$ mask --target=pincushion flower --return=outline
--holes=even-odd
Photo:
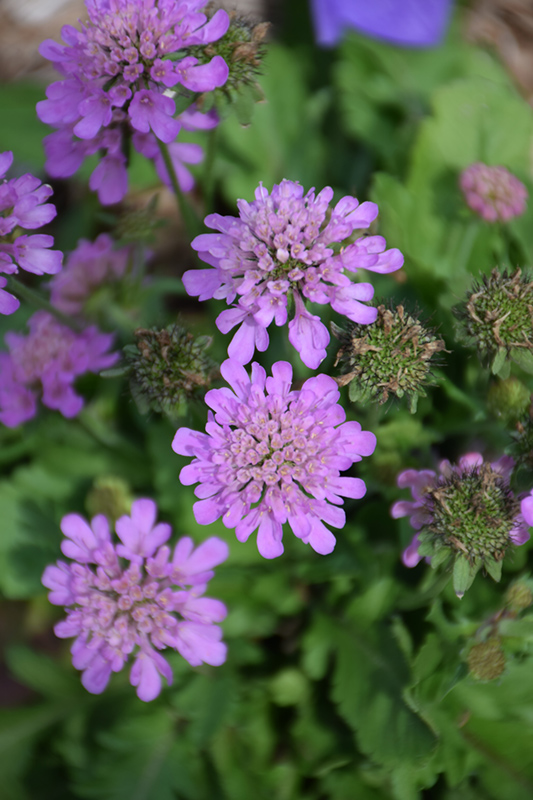
[[[177,430],[172,446],[177,454],[193,457],[193,461],[181,470],[180,480],[184,485],[199,484],[194,492],[199,499],[192,508],[198,524],[209,524],[221,517],[226,528],[234,528],[238,541],[245,541],[257,530],[257,546],[262,557],[273,558],[283,554],[283,525],[287,523],[294,534],[320,554],[331,553],[335,545],[335,537],[323,522],[341,529],[345,523],[342,497],[362,498],[366,490],[364,482],[356,477],[344,477],[339,474],[374,451],[376,439],[373,433],[362,431],[359,422],[345,420],[345,412],[338,402],[340,394],[336,382],[326,374],[307,379],[300,390],[291,389],[292,367],[287,361],[274,363],[270,377],[259,364],[253,362],[250,377],[243,366],[229,358],[221,367],[221,373],[231,388],[215,389],[208,391],[204,400],[211,409],[205,434],[185,427]]]
[[[82,239],[68,257],[63,270],[49,283],[51,304],[64,313],[74,315],[82,314],[86,302],[97,289],[106,284],[115,283],[125,276],[132,254],[131,247],[115,248],[113,240],[108,234],[100,234],[94,242]]]
[[[368,2],[353,0],[311,0],[311,10],[318,43],[325,46],[332,46],[338,43],[346,28],[353,28],[365,34],[402,46],[431,47],[437,45],[444,35],[453,2],[453,0],[375,0]]]
[[[408,516],[415,535],[403,554],[403,563],[413,568],[424,556],[430,558],[433,566],[454,557],[454,586],[458,596],[462,596],[473,580],[481,566],[496,580],[500,578],[502,561],[508,548],[513,545],[523,545],[529,538],[528,527],[521,512],[519,500],[510,488],[510,478],[514,464],[513,458],[505,456],[492,463],[485,462],[480,454],[473,452],[462,456],[455,466],[445,459],[439,464],[439,475],[432,470],[405,470],[397,478],[399,488],[410,488],[413,500],[401,500],[392,505],[391,514],[393,518]]]
[[[118,359],[118,354],[108,352],[114,336],[99,332],[96,327],[89,327],[78,333],[58,321],[49,312],[39,311],[31,317],[28,323],[30,330],[27,336],[12,332],[7,332],[4,338],[10,353],[0,353],[0,422],[9,427],[14,427],[32,418],[36,414],[38,397],[49,408],[57,410],[67,418],[77,416],[83,405],[83,398],[76,393],[73,386],[76,377],[89,371],[94,372],[110,367]]]
[[[228,13],[220,9],[209,18],[201,11],[206,0],[187,0],[186,4],[171,0],[85,0],[89,19],[79,30],[69,25],[62,28],[63,45],[48,39],[40,45],[40,53],[52,62],[65,79],[51,84],[47,90],[47,100],[37,103],[37,114],[42,121],[59,129],[44,140],[48,172],[55,177],[67,177],[77,171],[86,156],[99,152],[104,153],[90,180],[90,187],[98,192],[102,204],[116,203],[124,196],[127,186],[126,143],[134,132],[152,137],[164,143],[174,142],[182,126],[182,121],[175,118],[176,104],[169,90],[178,85],[192,93],[208,92],[224,84],[228,75],[228,66],[218,54],[207,63],[199,63],[198,59],[188,53],[189,48],[209,44],[224,35],[229,25]]]
[[[4,177],[14,161],[12,151],[0,152],[0,273],[10,274],[17,273],[19,268],[37,275],[57,273],[61,269],[62,257],[61,252],[48,249],[53,245],[53,237],[43,234],[24,234],[25,230],[35,230],[49,223],[57,214],[55,205],[46,202],[53,193],[50,186],[42,184],[39,179],[29,174],[25,174],[21,177],[8,180]],[[10,314],[18,309],[20,302],[3,288],[7,285],[7,279],[0,276],[0,314]]]
[[[524,184],[503,166],[491,166],[481,163],[475,163],[464,170],[460,177],[460,186],[463,192],[466,202],[471,209],[488,222],[505,222],[515,217],[520,216],[525,212],[528,192]]]
[[[186,291],[200,299],[226,299],[228,305],[237,302],[218,316],[216,323],[222,334],[240,325],[228,349],[228,355],[244,364],[251,360],[255,350],[265,351],[269,345],[268,327],[274,321],[277,326],[283,326],[288,320],[288,298],[293,297],[295,317],[289,322],[289,340],[307,366],[315,370],[325,357],[330,336],[320,318],[306,310],[305,301],[330,305],[334,310],[355,322],[366,324],[376,320],[377,310],[362,304],[373,297],[373,287],[368,283],[354,283],[346,273],[365,269],[380,273],[390,273],[403,265],[403,256],[397,249],[385,250],[385,240],[380,236],[361,237],[343,247],[339,247],[355,230],[368,228],[378,213],[377,205],[370,202],[359,203],[355,197],[345,196],[331,209],[332,189],[328,186],[316,196],[313,188],[304,196],[303,187],[294,181],[284,180],[269,193],[261,184],[255,192],[255,201],[238,200],[239,217],[210,214],[204,222],[219,233],[198,235],[191,245],[212,269],[191,270],[182,275]]]
[[[221,631],[217,624],[225,618],[227,612],[223,602],[203,596],[215,566],[227,559],[228,549],[224,542],[213,537],[195,548],[189,537],[180,539],[172,552],[166,544],[171,535],[171,527],[165,523],[156,524],[157,506],[150,498],[133,501],[130,515],[121,516],[114,525],[120,544],[113,541],[108,520],[104,515],[95,515],[90,524],[78,514],[69,514],[62,519],[61,529],[65,537],[60,549],[72,562],[60,561],[46,568],[41,581],[50,591],[50,603],[66,607],[67,617],[55,625],[55,634],[61,638],[76,637],[71,649],[74,667],[82,671],[82,683],[89,692],[99,695],[106,688],[112,673],[122,670],[131,657],[130,683],[137,688],[137,696],[144,701],[151,701],[160,694],[163,676],[171,684],[173,671],[160,651],[169,648],[176,650],[194,667],[204,663],[218,666],[226,660],[226,647],[221,641]]]

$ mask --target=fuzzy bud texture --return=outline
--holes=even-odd
[[[501,644],[501,640],[497,637],[493,637],[484,642],[472,645],[467,657],[467,662],[470,673],[475,679],[482,681],[489,681],[494,680],[502,675],[505,669],[506,660]]]
[[[49,223],[57,214],[55,205],[46,202],[53,192],[50,186],[42,184],[39,179],[29,174],[9,180],[4,178],[13,161],[13,155],[9,150],[0,154],[0,273],[9,274],[17,273],[19,268],[37,275],[54,274],[61,269],[63,253],[49,249],[53,244],[53,237],[43,234],[27,234],[23,231],[33,231]],[[3,289],[8,281],[0,275],[0,314],[12,314],[17,310],[20,304],[18,299]]]
[[[112,238],[106,234],[100,234],[94,242],[81,239],[76,248],[68,257],[61,273],[50,281],[51,303],[65,314],[78,315],[83,313],[86,302],[101,286],[118,282],[125,274],[133,252],[130,247],[115,249]]]
[[[528,192],[525,186],[503,166],[491,166],[481,163],[475,163],[463,171],[460,177],[460,186],[464,194],[468,206],[487,222],[505,222],[524,213],[528,196]]]
[[[68,514],[60,524],[65,538],[61,545],[62,551],[72,562],[59,561],[45,569],[42,582],[50,591],[50,603],[66,607],[67,618],[55,625],[55,634],[61,638],[76,637],[71,649],[74,667],[82,671],[82,683],[90,693],[99,694],[104,691],[112,673],[123,669],[130,657],[134,658],[129,682],[137,688],[137,696],[144,701],[153,700],[161,691],[161,676],[171,683],[172,669],[160,651],[168,647],[177,650],[193,667],[205,663],[218,666],[226,660],[226,646],[220,641],[222,633],[217,624],[225,618],[227,612],[223,602],[202,596],[213,574],[213,567],[227,559],[228,545],[216,538],[209,539],[195,549],[192,540],[186,537],[179,540],[172,553],[166,544],[172,532],[167,523],[156,523],[157,507],[151,499],[139,499],[132,504],[131,514],[118,518],[114,528],[121,543],[113,543],[108,520],[102,515],[95,516],[90,524],[78,514]]]
[[[79,333],[60,323],[51,314],[40,310],[29,319],[30,332],[26,336],[10,331],[4,337],[10,353],[0,353],[0,422],[9,427],[14,427],[32,418],[36,414],[38,397],[46,407],[57,410],[67,418],[77,416],[83,405],[83,398],[76,393],[72,385],[77,377],[87,372],[97,372],[110,366],[117,360],[118,354],[108,352],[113,340],[113,335],[100,333],[96,327],[89,327]]]
[[[201,10],[206,0],[188,0],[182,3],[174,0],[86,0],[89,21],[78,30],[68,25],[62,28],[63,45],[47,39],[40,47],[40,54],[51,61],[65,79],[52,84],[47,90],[47,99],[37,104],[39,119],[59,129],[44,140],[48,170],[54,177],[67,177],[77,171],[85,157],[99,151],[104,153],[90,180],[90,187],[97,192],[102,203],[111,204],[120,201],[127,191],[125,143],[131,136],[134,147],[146,157],[155,159],[157,169],[168,183],[168,176],[157,147],[157,140],[172,144],[170,154],[174,164],[197,158],[198,145],[176,145],[174,141],[182,127],[211,127],[211,120],[204,123],[194,118],[200,115],[192,109],[179,120],[175,118],[176,104],[168,91],[179,84],[191,93],[208,92],[226,81],[229,69],[220,55],[203,64],[187,52],[188,47],[211,43],[225,34],[229,23],[227,12],[219,10],[209,20]],[[167,57],[179,53],[176,60]]]
[[[487,566],[491,561],[501,562],[509,545],[523,545],[529,538],[528,528],[520,511],[520,504],[510,488],[510,477],[515,462],[507,455],[492,463],[484,463],[480,453],[469,453],[459,459],[455,466],[445,459],[439,466],[439,475],[431,470],[406,470],[398,476],[398,487],[411,489],[413,501],[397,501],[390,510],[393,518],[409,516],[411,525],[417,533],[403,555],[404,565],[414,567],[427,552],[421,546],[423,541],[431,546],[435,552],[444,548],[451,554],[463,555],[472,563]]]
[[[355,273],[361,268],[384,274],[402,267],[403,257],[397,249],[385,250],[385,240],[380,236],[361,237],[343,247],[339,245],[356,230],[368,228],[379,212],[377,206],[370,202],[359,203],[354,197],[345,196],[331,209],[329,205],[334,192],[328,186],[317,195],[311,189],[304,197],[303,186],[284,179],[279,185],[275,185],[270,195],[261,184],[255,192],[255,202],[238,201],[239,218],[211,213],[204,222],[219,233],[198,235],[191,245],[213,269],[188,271],[182,276],[187,292],[203,301],[211,298],[224,299],[233,306],[217,316],[216,325],[223,334],[240,325],[228,349],[228,355],[244,365],[251,360],[255,350],[265,351],[269,345],[268,327],[274,321],[278,327],[286,324],[288,316],[288,298],[293,297],[295,314],[289,325],[289,340],[299,353],[303,363],[314,370],[325,357],[330,337],[325,325],[305,308],[305,301],[330,305],[334,310],[355,322],[367,324],[376,320],[377,310],[362,304],[373,297],[373,287],[368,283],[354,283],[344,270]]]
[[[340,473],[374,451],[376,440],[373,433],[362,431],[360,424],[354,421],[345,422],[345,412],[338,403],[339,393],[335,380],[323,374],[307,379],[300,390],[291,390],[292,368],[288,362],[275,362],[270,378],[259,364],[253,362],[250,377],[242,365],[230,358],[221,365],[221,374],[232,388],[214,389],[205,394],[205,402],[211,408],[205,434],[184,427],[177,430],[172,446],[177,454],[194,457],[192,463],[181,470],[180,481],[186,485],[200,483],[194,493],[201,499],[192,507],[198,524],[209,524],[221,517],[226,528],[234,528],[238,541],[245,541],[258,528],[257,541],[259,552],[266,558],[274,558],[283,552],[283,524],[288,523],[294,534],[318,553],[329,554],[335,546],[335,538],[323,522],[341,529],[345,523],[342,497],[362,498],[367,488],[360,478],[341,477]]]

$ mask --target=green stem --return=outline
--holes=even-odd
[[[210,131],[207,138],[206,155],[204,165],[204,178],[203,182],[204,188],[204,200],[206,213],[211,213],[213,209],[213,203],[215,183],[214,178],[214,165],[217,147],[218,133],[218,126]]]
[[[72,317],[62,312],[45,299],[41,294],[26,286],[10,275],[7,279],[7,288],[15,294],[21,299],[38,308],[46,311],[53,315],[62,323],[66,325],[76,332],[82,331],[84,326]]]
[[[170,179],[171,185],[177,200],[179,210],[182,216],[190,236],[194,238],[202,229],[201,223],[194,210],[186,200],[184,194],[179,185],[167,144],[158,139],[158,143],[163,160]]]

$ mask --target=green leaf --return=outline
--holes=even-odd
[[[455,559],[453,570],[453,585],[455,593],[459,598],[463,597],[465,593],[471,586],[480,566],[480,562],[471,564],[468,558],[463,555],[458,555]]]
[[[531,351],[524,348],[516,348],[511,351],[510,358],[522,369],[529,374],[533,374],[533,354]]]
[[[492,577],[494,581],[498,582],[501,580],[503,561],[501,560],[497,561],[491,558],[486,558],[484,561],[484,567],[487,573]]]
[[[409,673],[400,649],[386,627],[375,627],[372,632],[338,630],[337,664],[334,675],[332,697],[338,705],[340,713],[355,732],[359,747],[369,756],[387,765],[397,765],[407,762],[420,762],[430,754],[435,744],[434,734],[422,720],[404,703],[403,692],[409,680]]]
[[[77,672],[69,666],[64,668],[51,658],[24,646],[18,645],[13,645],[6,650],[5,656],[7,665],[15,677],[23,684],[50,698],[56,697],[63,698],[69,695],[80,695],[86,697],[85,691],[81,685]]]
[[[507,378],[510,373],[509,357],[505,348],[500,348],[497,352],[491,364],[491,369],[492,373],[497,375],[503,379]]]

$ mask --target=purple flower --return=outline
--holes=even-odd
[[[287,323],[289,295],[294,298],[295,314],[289,325],[289,339],[307,366],[315,370],[325,356],[330,334],[319,318],[306,310],[304,299],[317,304],[330,304],[334,310],[355,322],[366,324],[376,320],[377,310],[361,304],[374,296],[371,284],[353,282],[344,270],[355,273],[361,268],[384,274],[399,269],[403,263],[403,255],[397,249],[385,250],[385,240],[380,236],[361,237],[341,248],[336,247],[356,230],[368,228],[379,212],[377,206],[369,201],[361,204],[353,197],[344,197],[331,209],[329,205],[334,191],[327,186],[316,196],[313,188],[304,196],[302,187],[297,183],[284,179],[269,195],[261,184],[256,191],[254,203],[238,200],[239,218],[212,214],[205,218],[206,224],[220,233],[198,235],[192,243],[200,258],[215,269],[186,271],[182,279],[189,295],[198,295],[200,300],[215,298],[237,303],[221,313],[215,322],[223,334],[241,324],[228,349],[228,355],[244,364],[251,360],[255,350],[266,351],[269,341],[267,328],[274,321],[278,327]]]
[[[49,312],[39,311],[29,319],[30,333],[25,336],[11,331],[4,336],[10,353],[0,353],[0,422],[9,427],[14,427],[35,416],[37,406],[36,402],[39,395],[43,404],[50,408],[55,409],[68,418],[76,416],[83,406],[83,398],[76,393],[72,385],[77,377],[86,372],[96,372],[112,365],[118,359],[118,354],[107,352],[112,343],[113,335],[100,333],[96,327],[89,327],[79,333],[60,323]]]
[[[501,560],[508,544],[521,545],[529,539],[529,534],[517,500],[510,488],[510,479],[514,464],[513,458],[505,456],[492,463],[485,462],[480,454],[474,452],[462,456],[454,466],[446,459],[439,464],[439,475],[432,470],[406,470],[398,476],[397,483],[400,488],[409,488],[413,499],[396,501],[391,508],[391,514],[394,519],[408,516],[412,528],[417,532],[401,557],[406,567],[416,566],[423,557],[419,550],[421,533],[429,531],[449,548],[466,555],[473,560],[496,554],[497,560]]]
[[[38,275],[56,273],[61,269],[62,255],[59,251],[49,250],[53,244],[53,237],[42,234],[24,235],[23,230],[35,230],[49,223],[56,215],[55,205],[46,202],[52,194],[51,186],[41,184],[39,179],[29,174],[8,180],[4,177],[13,162],[13,154],[9,151],[0,154],[0,273],[13,274],[20,268]],[[20,306],[19,301],[3,289],[8,281],[0,276],[0,314],[11,314]]]
[[[81,239],[76,248],[68,257],[62,271],[50,281],[51,303],[62,312],[76,316],[83,313],[85,303],[100,286],[119,281],[126,273],[132,252],[132,247],[115,248],[112,238],[106,234],[100,234],[94,242]]]
[[[218,600],[202,596],[213,573],[212,569],[227,558],[228,546],[214,536],[193,550],[193,541],[188,537],[180,539],[172,554],[166,543],[171,535],[171,527],[165,523],[156,524],[157,506],[150,498],[133,501],[130,515],[117,520],[115,528],[120,544],[114,544],[107,518],[99,514],[90,523],[75,513],[62,518],[61,529],[65,537],[61,545],[62,552],[74,563],[59,562],[46,568],[42,578],[43,585],[50,589],[49,600],[56,605],[66,606],[67,617],[54,627],[56,635],[61,638],[76,637],[71,649],[74,667],[82,671],[82,683],[89,692],[99,694],[106,688],[112,672],[119,672],[133,658],[130,681],[142,701],[152,701],[161,691],[161,676],[171,683],[172,669],[159,651],[168,648],[176,649],[193,667],[205,663],[218,666],[226,660],[226,647],[221,641],[221,630],[218,625],[226,616],[226,607]]]
[[[258,550],[264,558],[274,558],[283,552],[283,524],[288,523],[294,534],[318,553],[329,554],[335,546],[335,538],[323,522],[341,529],[345,523],[342,497],[362,498],[367,488],[360,478],[341,477],[340,473],[374,451],[376,440],[374,434],[362,431],[358,422],[345,422],[345,412],[338,403],[339,393],[336,382],[328,376],[321,375],[308,379],[299,390],[291,390],[292,368],[288,362],[275,362],[270,378],[259,364],[252,363],[251,379],[241,364],[230,358],[221,365],[221,374],[231,387],[211,390],[205,396],[206,403],[215,413],[209,413],[205,434],[184,427],[177,430],[172,446],[177,454],[193,457],[193,462],[181,470],[180,481],[186,485],[200,483],[194,493],[201,499],[192,507],[198,524],[210,524],[220,517],[227,528],[234,528],[238,541],[245,541],[256,529]]]
[[[365,3],[354,0],[311,0],[311,7],[317,42],[324,46],[332,46],[338,43],[346,28],[354,28],[365,34],[400,46],[431,47],[437,45],[444,35],[446,29],[453,0],[373,0]]]
[[[525,186],[503,166],[491,166],[481,163],[475,163],[463,171],[460,177],[460,185],[468,206],[484,219],[489,222],[507,221],[524,213],[528,196],[528,192]]]
[[[91,178],[90,187],[97,191],[102,204],[113,204],[123,197],[127,188],[126,160],[123,154],[123,144],[134,131],[152,134],[165,143],[173,142],[182,126],[180,120],[175,118],[175,101],[165,93],[177,83],[192,91],[209,91],[224,84],[228,75],[228,67],[220,56],[213,57],[209,63],[200,65],[195,57],[188,54],[188,48],[214,42],[226,33],[230,17],[220,9],[209,20],[201,10],[206,0],[187,0],[186,4],[171,0],[86,0],[89,21],[79,31],[68,25],[62,29],[64,46],[47,39],[39,50],[66,78],[47,87],[47,99],[37,104],[37,113],[41,120],[60,129],[45,139],[48,172],[55,177],[67,177],[77,170],[85,157],[103,151],[104,157]],[[182,57],[176,60],[164,59],[167,55],[182,51]]]

